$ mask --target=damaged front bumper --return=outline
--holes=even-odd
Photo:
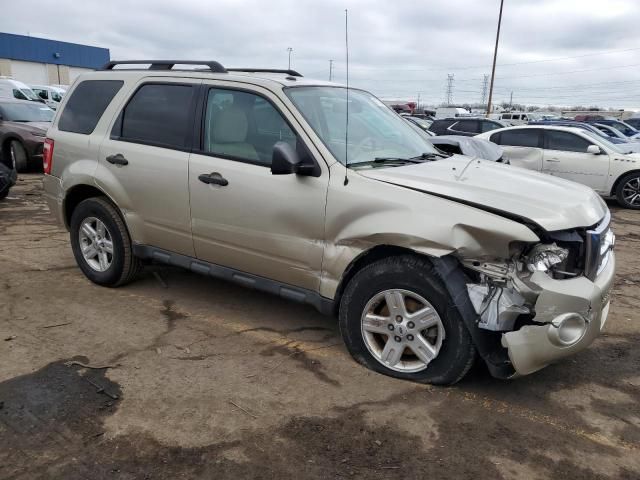
[[[534,325],[526,325],[515,331],[502,334],[502,345],[508,350],[508,354],[517,376],[530,374],[558,360],[576,353],[588,347],[601,332],[605,324],[609,308],[609,296],[613,283],[615,268],[615,255],[611,250],[607,263],[593,281],[585,277],[579,277],[571,279],[556,280],[542,272],[536,272],[531,276],[529,281],[541,290],[535,304],[535,316],[533,320]]]

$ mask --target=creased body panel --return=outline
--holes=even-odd
[[[320,294],[333,299],[341,277],[348,265],[360,254],[376,246],[383,245],[403,247],[432,256],[438,257],[454,252],[464,256],[484,258],[508,258],[510,244],[515,241],[534,242],[540,240],[530,229],[519,223],[463,204],[365,177],[353,170],[348,173],[349,184],[344,186],[344,167],[340,164],[333,164],[327,202],[326,227],[326,243]]]
[[[571,228],[592,226],[604,216],[607,206],[592,189],[576,183],[504,164],[475,160],[460,156],[453,156],[451,158],[419,164],[390,168],[362,170],[362,175],[375,179],[488,207],[532,220],[547,231],[553,231]]]

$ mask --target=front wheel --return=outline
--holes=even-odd
[[[630,209],[640,209],[640,172],[636,172],[629,174],[621,179],[617,186],[615,194],[618,202],[622,207]]]
[[[450,307],[452,303],[447,291],[431,265],[426,259],[412,256],[400,256],[381,260],[367,266],[357,273],[347,286],[340,302],[339,319],[341,332],[348,349],[355,360],[373,370],[393,377],[425,383],[451,385],[462,379],[474,362],[476,353],[471,337],[457,309]]]
[[[85,275],[93,282],[105,286],[116,287],[127,283],[132,280],[140,268],[140,260],[133,256],[131,241],[125,225],[116,208],[104,198],[91,198],[80,202],[73,212],[70,224],[70,237],[73,253],[78,265]]]

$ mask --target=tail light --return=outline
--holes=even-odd
[[[45,138],[44,142],[43,153],[43,168],[45,174],[50,174],[52,169],[52,165],[54,146],[54,140],[49,138]]]

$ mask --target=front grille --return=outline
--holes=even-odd
[[[593,281],[597,276],[606,266],[615,243],[615,236],[610,227],[611,216],[608,210],[605,217],[594,229],[586,231],[585,240],[585,276]]]

